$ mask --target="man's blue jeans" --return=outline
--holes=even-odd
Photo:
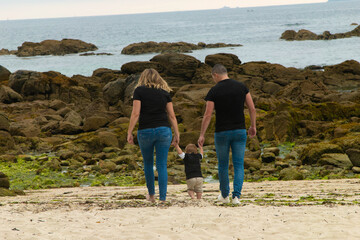
[[[172,133],[170,127],[159,127],[155,128],[150,128],[146,129],[138,130],[137,136],[139,144],[143,158],[146,183],[148,190],[149,195],[155,195],[155,181],[153,165],[154,165],[154,148],[156,151],[156,166],[158,173],[158,177],[160,200],[166,201],[167,185],[167,181],[168,177],[167,172],[167,161],[168,153],[172,138]]]
[[[220,189],[222,197],[226,198],[230,194],[229,179],[229,153],[231,147],[232,153],[232,158],[234,169],[234,179],[233,183],[234,187],[234,191],[232,193],[232,198],[236,197],[240,198],[243,183],[244,179],[244,157],[246,144],[247,134],[245,129],[238,129],[234,130],[215,132],[215,142],[216,152],[218,160],[218,172],[220,185]]]

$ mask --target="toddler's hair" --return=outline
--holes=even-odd
[[[198,152],[197,148],[195,144],[188,144],[185,149],[185,151],[187,154],[191,154],[191,153],[195,154],[199,153]]]

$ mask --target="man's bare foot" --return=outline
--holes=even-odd
[[[147,194],[146,196],[146,200],[151,202],[155,202],[155,197],[156,196]]]

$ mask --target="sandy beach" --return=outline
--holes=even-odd
[[[0,231],[1,239],[9,240],[28,239],[84,239],[88,240],[109,239],[245,239],[359,239],[360,231],[358,224],[360,220],[360,179],[348,179],[344,180],[300,181],[269,181],[257,183],[246,182],[244,186],[241,205],[237,206],[230,204],[220,204],[214,201],[218,194],[218,184],[205,184],[203,201],[193,201],[188,198],[185,185],[170,185],[168,189],[168,204],[150,203],[143,199],[146,192],[144,187],[102,187],[70,188],[26,191],[26,196],[8,197],[0,198]]]

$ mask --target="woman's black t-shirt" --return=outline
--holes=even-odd
[[[135,89],[133,96],[133,100],[137,100],[141,101],[141,107],[139,121],[139,130],[149,128],[153,128],[165,126],[170,127],[167,114],[166,107],[167,103],[172,101],[170,95],[167,91],[160,89],[152,88],[141,86]]]
[[[211,88],[206,97],[205,100],[214,102],[216,114],[216,119],[215,132],[219,132],[223,131],[239,129],[245,129],[244,105],[245,101],[246,95],[249,91],[247,87],[242,83],[232,79],[227,79],[219,82],[213,87]]]

